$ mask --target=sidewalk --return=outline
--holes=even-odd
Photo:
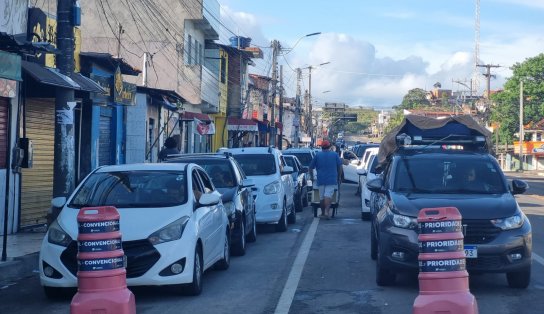
[[[0,261],[0,285],[8,282],[17,280],[28,276],[38,269],[38,259],[39,251],[45,232],[21,232],[19,233],[7,235],[7,244],[6,248],[7,258],[6,262]],[[0,236],[0,253],[3,249],[4,236]]]

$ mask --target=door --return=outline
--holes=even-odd
[[[344,178],[347,182],[348,181],[356,183],[359,182],[359,177],[357,173],[357,169],[360,165],[360,161],[354,153],[350,151],[345,150],[344,152],[343,150],[343,161],[342,159],[343,165]]]
[[[0,97],[0,169],[6,169],[8,163],[7,159],[8,141],[8,126],[9,128],[8,111],[9,99],[7,98]],[[0,192],[1,193],[5,191]]]
[[[100,113],[99,130],[99,141],[98,158],[99,166],[105,165],[109,165],[116,164],[112,160],[113,155],[112,150],[113,143],[112,138],[112,108],[106,107],[101,107]]]
[[[198,200],[200,195],[204,195],[204,189],[201,181],[196,169],[193,169],[191,176],[191,189],[193,192],[194,207],[195,207],[194,213],[196,222],[198,226],[198,232],[197,236],[201,238],[203,245],[202,253],[203,257],[203,263],[205,268],[210,267],[209,263],[211,262],[211,250],[213,246],[211,241],[211,237],[213,228],[213,214],[207,206],[200,206]]]
[[[23,227],[46,223],[47,221],[47,213],[51,205],[51,201],[53,193],[54,151],[54,133],[55,121],[54,117],[55,107],[55,99],[47,99],[27,98],[25,107],[26,135],[33,143],[33,164],[32,168],[22,168],[22,175],[21,200],[21,226]]]
[[[226,233],[226,226],[223,225],[223,207],[217,204],[208,207],[208,211],[210,212],[212,216],[210,241],[212,245],[212,256],[223,256],[224,240],[224,236]],[[211,180],[205,171],[199,169],[198,172],[205,193],[212,193],[214,190],[214,188]]]
[[[280,172],[283,187],[287,202],[287,209],[294,208],[294,205],[295,182],[294,182],[291,174],[281,175],[281,171],[287,165],[283,157],[284,156],[279,156]]]

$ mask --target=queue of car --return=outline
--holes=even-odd
[[[184,294],[197,295],[201,293],[204,272],[211,268],[223,270],[230,268],[230,254],[242,256],[246,253],[247,243],[257,241],[257,224],[274,224],[278,232],[286,232],[288,224],[296,223],[296,212],[307,206],[308,168],[294,155],[283,155],[281,151],[273,147],[221,148],[218,153],[170,155],[164,163],[132,164],[98,167],[80,183],[69,197],[54,198],[51,205],[61,209],[58,217],[50,226],[41,246],[39,258],[40,280],[47,297],[54,298],[66,296],[74,292],[77,285],[78,259],[78,227],[77,216],[81,208],[115,206],[120,214],[121,247],[124,251],[127,286],[144,286],[167,285]]]

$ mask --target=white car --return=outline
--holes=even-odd
[[[257,223],[270,223],[277,224],[276,231],[287,231],[287,223],[296,223],[296,216],[294,202],[295,184],[292,178],[293,168],[286,165],[282,155],[278,149],[271,147],[248,147],[246,148],[231,148],[227,149],[233,156],[240,165],[248,178],[252,179],[255,185],[254,190],[256,197],[255,201],[256,207],[256,219]]]
[[[378,162],[377,153],[370,155],[366,168],[359,170],[360,177],[361,179],[360,183],[361,189],[361,220],[370,220],[371,216],[370,207],[371,194],[372,192],[367,188],[366,183],[367,182],[377,178],[378,175],[375,170]]]
[[[215,265],[220,269],[228,269],[230,262],[230,244],[229,223],[220,195],[216,190],[206,172],[197,164],[175,163],[162,164],[138,164],[107,166],[99,168],[87,176],[68,199],[61,197],[52,200],[53,207],[63,207],[55,222],[51,224],[41,246],[39,260],[40,281],[48,297],[57,297],[64,294],[63,288],[77,287],[77,278],[78,228],[77,217],[80,209],[85,207],[108,206],[116,207],[120,215],[120,232],[122,236],[122,246],[126,259],[127,282],[128,286],[153,285],[181,285],[189,294],[198,295],[202,289],[202,276],[205,270]]]

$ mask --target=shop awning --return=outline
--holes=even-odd
[[[227,122],[228,125],[227,128],[228,131],[255,131],[255,132],[259,131],[257,124],[257,122],[249,119],[245,119],[232,117],[228,117]]]
[[[62,74],[55,69],[44,67],[36,63],[26,61],[22,61],[21,63],[23,70],[35,80],[42,84],[71,89],[99,93],[106,93],[100,86],[90,79],[78,73],[74,73],[71,78]]]
[[[180,116],[182,120],[194,120],[195,118],[202,121],[212,121],[208,115],[207,114],[190,112],[183,112]]]
[[[153,103],[159,104],[169,110],[174,111],[178,110],[177,104],[178,102],[182,103],[186,100],[176,92],[172,90],[167,90],[155,88],[148,87],[138,86],[137,91],[141,93],[145,93],[150,95]]]
[[[99,85],[94,81],[89,78],[84,76],[79,73],[73,73],[71,77],[71,79],[77,83],[80,87],[80,90],[97,93],[104,94],[105,94],[105,90]]]
[[[258,125],[258,131],[261,132],[269,132],[269,128],[268,121],[264,120],[266,121],[257,121]]]

